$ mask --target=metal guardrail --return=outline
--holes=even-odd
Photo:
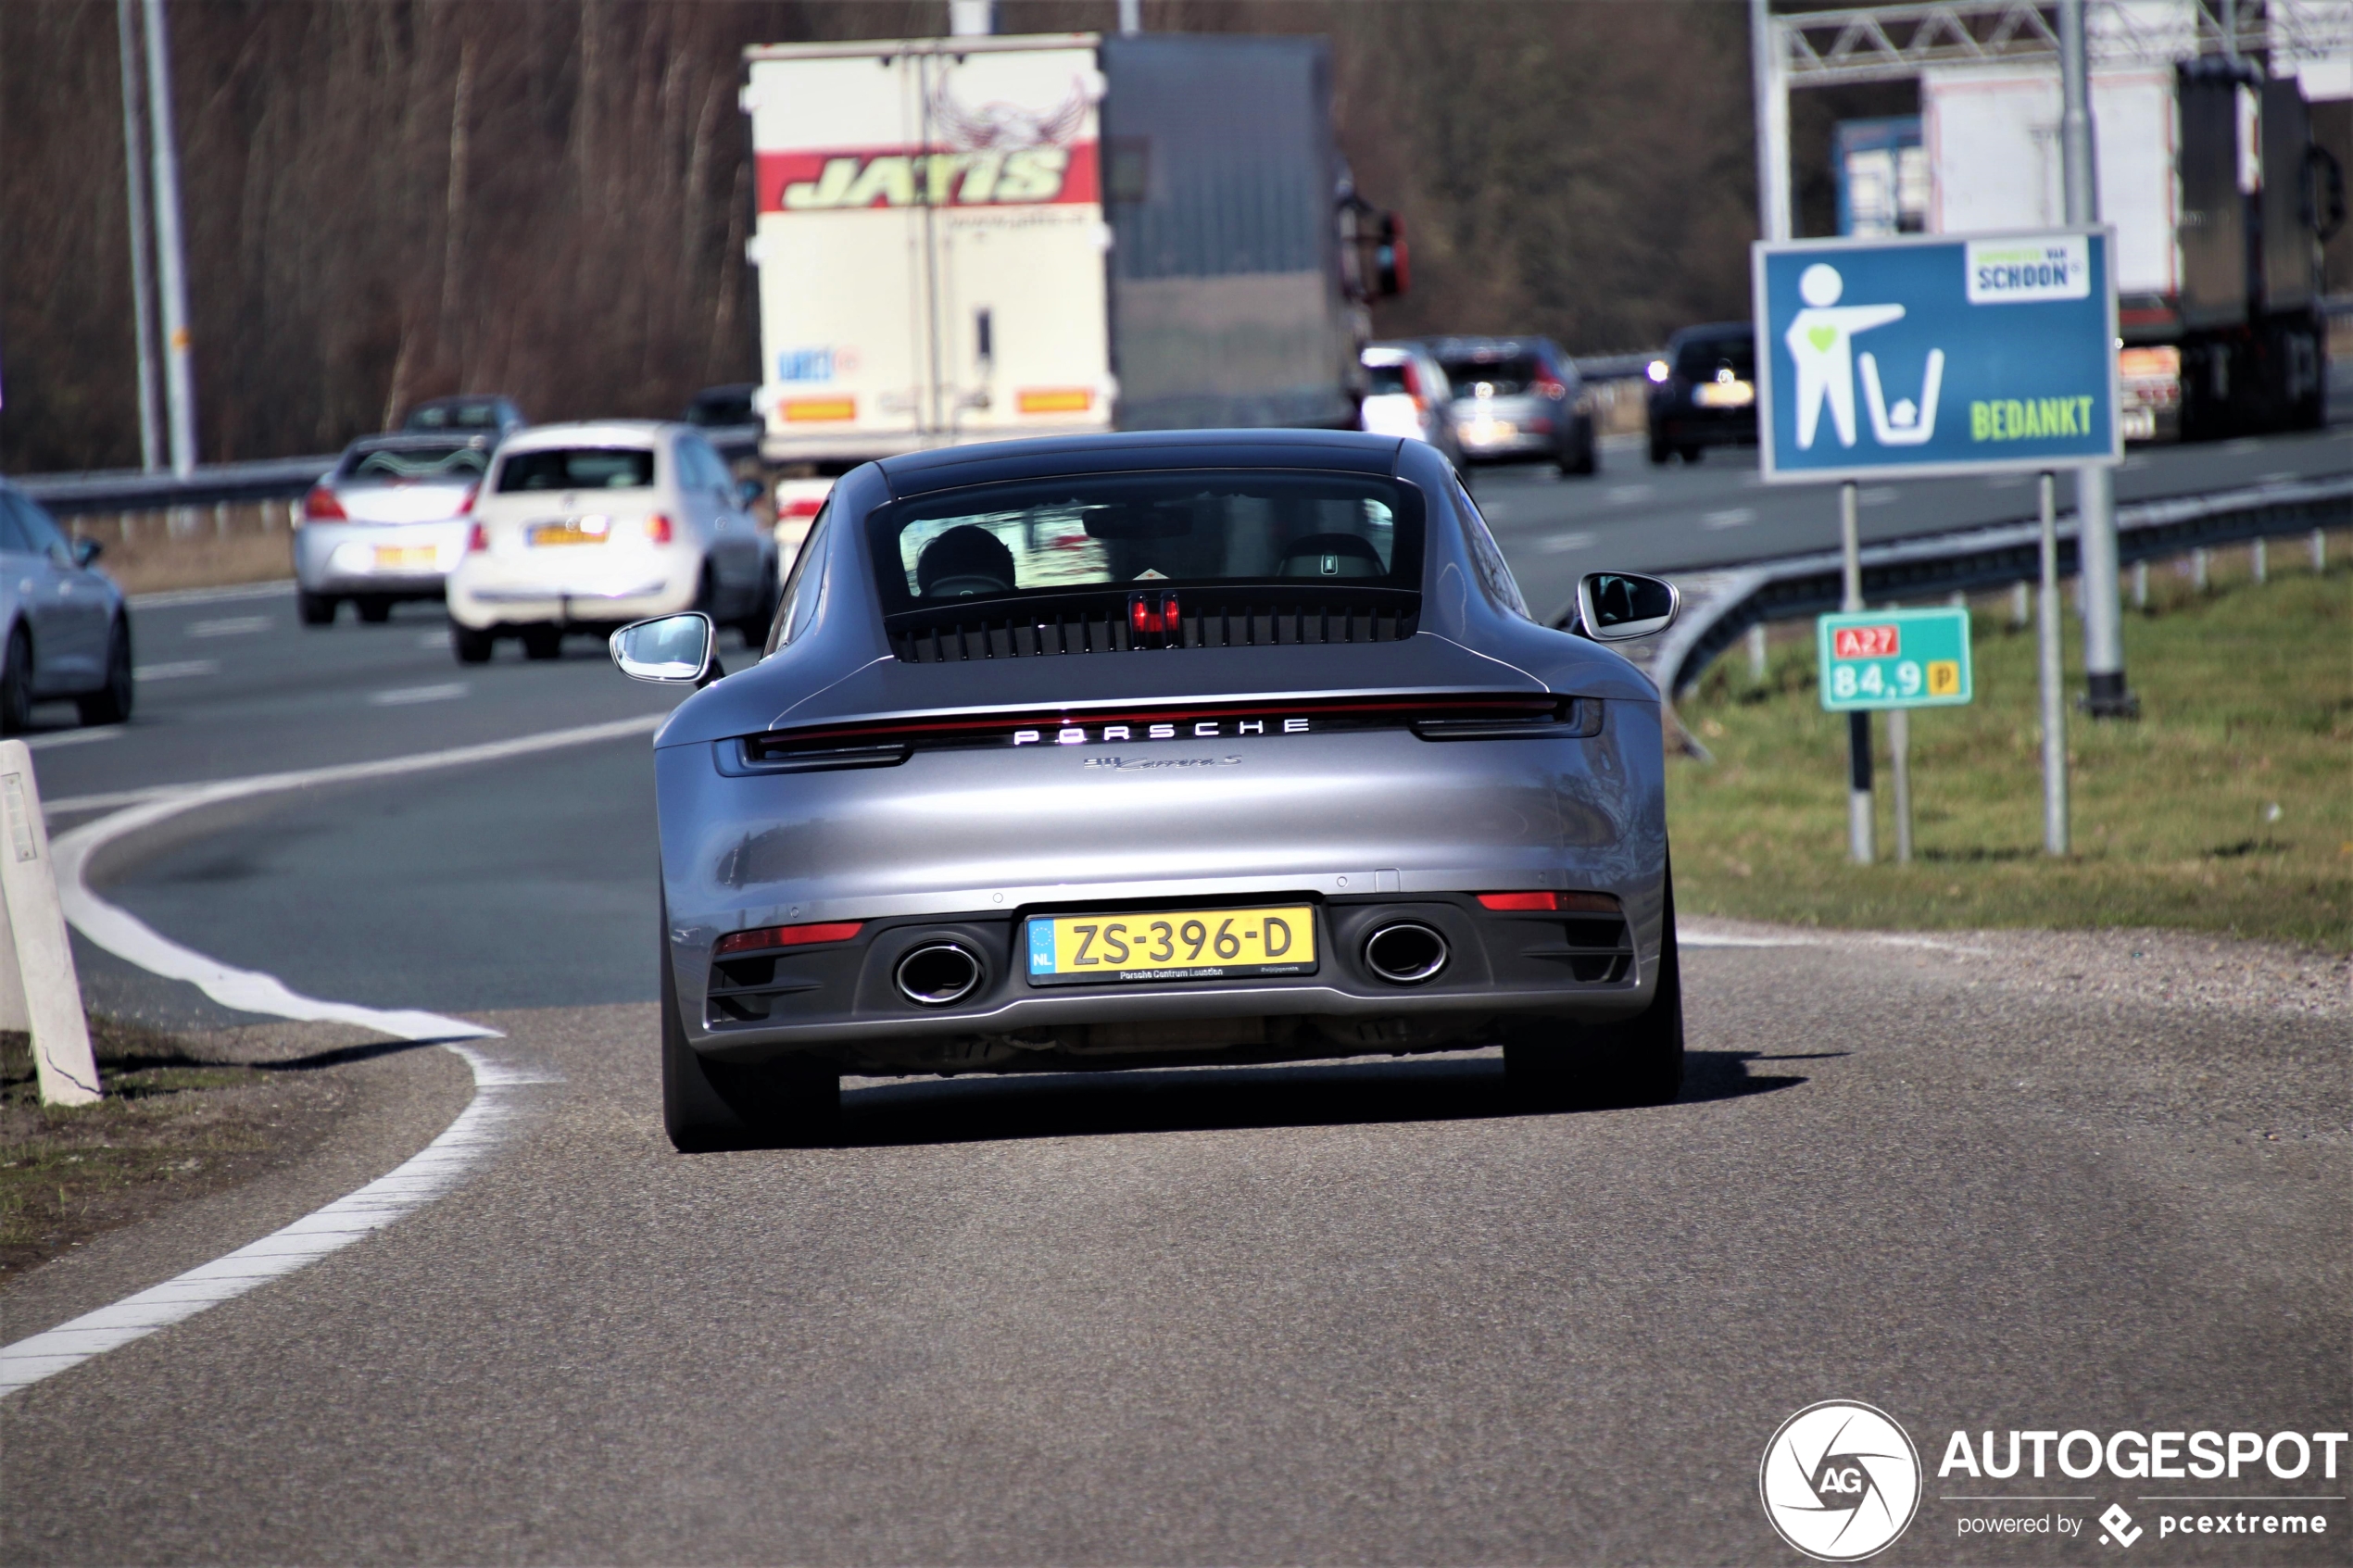
[[[1602,356],[1577,356],[1572,360],[1580,379],[1589,382],[1635,379],[1644,377],[1649,363],[1666,357],[1666,348]]]
[[[337,464],[337,455],[200,466],[184,481],[170,473],[121,470],[22,476],[13,480],[17,486],[60,518],[112,511],[144,511],[225,503],[241,503],[301,495]]]
[[[55,515],[63,518],[105,512],[143,511],[296,497],[304,494],[337,463],[339,454],[200,466],[184,481],[170,473],[126,470],[15,476],[12,483]],[[722,455],[733,460],[756,456],[762,426],[749,425],[703,428],[703,433]]]
[[[1670,698],[1693,686],[1709,664],[1755,624],[1808,617],[1838,608],[1843,587],[1841,552],[1829,550],[1711,572],[1677,574],[1688,612],[1642,663]],[[2120,561],[2127,563],[2175,557],[2192,550],[2353,524],[2353,474],[2124,505],[2117,508]],[[1863,546],[1861,557],[1865,599],[1879,604],[2034,581],[2039,575],[2040,522],[2028,520]],[[2070,511],[2058,519],[2061,575],[2076,572],[2078,516]]]

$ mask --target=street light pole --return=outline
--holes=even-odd
[[[1770,16],[1769,0],[1749,0],[1759,236],[1769,243],[1793,238],[1790,176],[1788,102],[1784,68]]]
[[[171,469],[180,477],[191,475],[196,460],[195,416],[170,77],[163,0],[144,0],[149,88],[148,98],[155,193],[158,273],[165,346],[164,363]]]
[[[2093,717],[2131,717],[2138,706],[2127,686],[2121,644],[2119,553],[2114,510],[2113,470],[2104,463],[2079,468],[2076,474],[2087,710]],[[2094,124],[2090,106],[2083,0],[2060,0],[2059,9],[2063,106],[2060,127],[2067,222],[2072,226],[2097,223],[2099,211]]]
[[[136,380],[143,471],[153,472],[160,466],[160,433],[156,404],[152,264],[146,177],[142,166],[140,112],[141,92],[137,25],[132,13],[132,0],[116,0],[128,198],[129,242],[132,276],[137,374]]]

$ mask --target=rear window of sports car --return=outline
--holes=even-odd
[[[1183,471],[1074,477],[980,487],[905,500],[871,513],[868,528],[887,613],[960,601],[1118,589],[1264,584],[1419,589],[1423,509],[1418,491],[1388,479],[1317,471]]]

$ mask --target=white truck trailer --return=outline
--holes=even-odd
[[[2345,219],[2342,170],[2313,140],[2305,96],[2295,77],[2267,77],[2260,66],[2211,55],[2177,60],[2120,60],[2095,69],[2091,78],[2100,219],[2116,228],[2123,420],[2127,438],[2205,437],[2321,425],[2325,413],[2325,331],[2322,312],[2322,244]],[[1920,74],[1923,140],[1931,166],[1930,232],[2055,227],[2063,221],[2057,66],[2050,64],[1933,68]]]
[[[1373,296],[1396,290],[1404,264],[1394,220],[1353,201],[1331,132],[1329,57],[1322,39],[1071,34],[759,46],[745,51],[758,194],[752,257],[760,268],[762,457],[832,470],[875,457],[970,441],[1118,429],[1353,425],[1365,383],[1357,359]]]

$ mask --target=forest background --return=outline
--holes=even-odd
[[[746,44],[943,33],[945,0],[173,0],[168,5],[203,461],[330,452],[425,396],[459,390],[511,392],[534,418],[676,415],[698,386],[755,377],[758,320],[743,251],[751,214],[749,125],[736,107]],[[1718,0],[1144,0],[1148,31],[1321,33],[1332,40],[1339,137],[1362,193],[1407,220],[1416,286],[1377,314],[1384,336],[1446,331],[1544,332],[1580,354],[1655,346],[1678,325],[1745,314],[1755,185],[1746,6]],[[135,467],[139,458],[122,111],[112,0],[4,0],[0,31],[0,471]],[[1828,139],[1835,119],[1912,110],[1906,85],[1796,94],[1792,113],[1803,233],[1831,230]],[[1001,0],[1002,32],[1113,29],[1115,0]]]

